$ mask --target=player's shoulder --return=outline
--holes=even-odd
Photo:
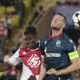
[[[44,44],[48,41],[49,37],[50,36],[46,35],[40,39],[40,47],[46,45]]]
[[[22,47],[19,49],[19,53],[25,52],[29,49],[26,47]]]
[[[63,38],[64,36],[63,42],[64,46],[67,50],[71,52],[71,51],[76,50],[76,46],[73,40],[65,34],[64,34]]]
[[[64,33],[62,39],[63,37],[64,41],[68,42],[73,43],[73,40],[68,36]]]
[[[45,41],[49,39],[49,35],[46,35],[39,40],[41,41]]]
[[[66,45],[71,46],[75,45],[74,41],[69,37],[65,34],[63,34],[63,40]]]

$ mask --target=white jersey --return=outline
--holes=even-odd
[[[14,64],[12,65],[16,65],[21,62],[22,62],[23,66],[21,79],[19,80],[28,80],[28,79],[31,75],[35,75],[37,79],[38,80],[39,75],[38,77],[40,68],[41,60],[41,53],[39,49],[35,50],[31,50],[27,48],[23,48],[18,50],[17,50],[15,54],[9,59],[9,63]]]

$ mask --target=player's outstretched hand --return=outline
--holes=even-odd
[[[36,77],[32,75],[31,75],[28,80],[36,80]]]
[[[48,74],[53,74],[58,75],[58,71],[52,68],[52,69],[49,70],[45,73]]]

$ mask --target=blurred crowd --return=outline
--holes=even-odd
[[[11,44],[12,42],[13,36],[15,32],[16,28],[18,30],[19,28],[23,28],[24,23],[25,21],[25,17],[26,17],[28,12],[28,8],[34,7],[36,4],[36,2],[39,0],[32,0],[31,3],[28,3],[32,5],[30,7],[26,7],[25,3],[24,5],[24,0],[10,0],[4,1],[6,0],[0,0],[0,8],[2,8],[3,6],[4,10],[3,14],[0,14],[1,15],[0,18],[0,63],[2,63],[8,61],[8,60],[10,57],[11,56],[12,56],[19,47],[21,43],[22,39],[22,34],[19,34],[16,39],[15,46],[7,48],[9,46],[8,44],[5,48],[6,41],[7,42]],[[23,66],[21,66],[22,64],[21,63],[15,67],[13,65],[12,69],[10,69],[4,72],[0,72],[0,80],[17,80],[17,79],[19,80],[19,77],[16,77],[20,75],[21,67]],[[10,12],[9,10],[8,12],[8,8],[10,8],[11,6],[11,10],[14,9],[14,10]],[[17,18],[15,19],[15,16],[18,16],[18,20]],[[13,18],[16,20],[15,21],[12,19]],[[17,23],[16,24],[16,25],[13,24]]]
[[[12,26],[13,22],[11,18],[12,16],[17,15],[19,16],[19,21],[17,22],[19,22],[17,26],[16,24],[16,28],[18,25],[18,28],[23,28],[25,20],[25,16],[26,17],[28,12],[25,10],[27,10],[24,3],[23,4],[23,0],[7,0],[7,3],[6,0],[0,0],[0,7],[2,6],[6,7],[5,8],[4,16],[0,18],[0,63],[2,63],[8,61],[9,57],[14,54],[16,50],[20,47],[22,40],[23,37],[22,34],[18,35],[16,39],[16,43],[15,41],[16,44],[14,48],[5,49],[4,46],[6,41],[10,42],[11,43],[13,38],[14,30],[14,28]],[[57,0],[56,3],[55,7],[54,5],[53,8],[53,14],[60,12],[61,13],[67,18],[67,21],[66,26],[64,31],[68,34],[67,31],[75,29],[75,27],[72,21],[72,16],[76,11],[80,10],[80,2],[79,2],[76,0],[64,0],[62,3],[62,0]],[[44,9],[43,5],[36,6],[36,5],[38,2],[38,0],[31,0],[31,4],[30,9],[33,8],[33,13],[31,13],[32,15],[30,17],[30,21],[29,19],[28,25],[33,25],[38,23],[39,21],[43,16],[46,12]],[[21,63],[15,67],[13,66],[14,67],[10,70],[8,70],[4,72],[0,72],[0,80],[16,80],[20,78],[16,76],[19,76],[21,73]],[[78,33],[78,37],[75,39],[70,35],[69,36],[74,40],[75,40],[77,48],[77,49],[79,53],[80,56],[80,37],[79,32],[80,34],[80,30],[79,28],[77,35]],[[80,80],[80,71],[73,73],[74,77],[74,79],[72,80]],[[14,6],[15,9],[16,10],[11,13],[8,13],[7,11],[7,7],[10,6]],[[47,0],[50,1],[52,0]]]

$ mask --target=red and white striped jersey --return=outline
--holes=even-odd
[[[23,64],[23,68],[22,73],[21,80],[29,80],[27,79],[31,76],[29,75],[35,75],[35,76],[39,75],[40,68],[41,62],[41,50],[39,48],[35,49],[24,48],[20,48],[20,49],[16,51],[16,52],[9,60],[10,63],[14,65],[16,65],[20,62],[24,63]]]

